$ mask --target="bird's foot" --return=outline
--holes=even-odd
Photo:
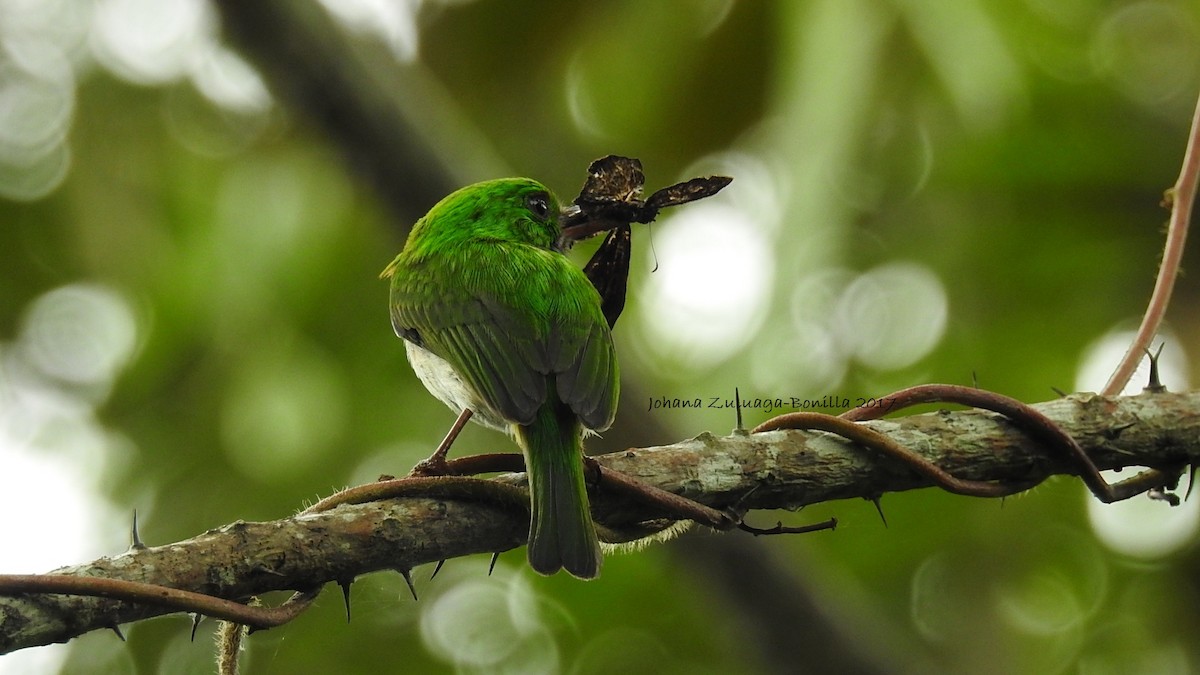
[[[417,463],[409,473],[409,477],[426,476],[439,476],[451,474],[446,458],[451,447],[461,431],[474,413],[469,409],[464,409],[433,453],[427,458]]]

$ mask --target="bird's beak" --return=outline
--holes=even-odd
[[[571,204],[561,209],[559,220],[560,230],[566,232],[577,226],[587,218],[578,204]]]
[[[574,243],[578,238],[572,228],[578,226],[582,221],[584,216],[581,207],[575,204],[571,204],[562,208],[559,216],[560,234],[559,238],[556,244],[556,248],[560,251],[565,253],[570,250]]]

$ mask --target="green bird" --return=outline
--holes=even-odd
[[[402,251],[380,275],[390,279],[391,320],[396,333],[404,339],[409,362],[428,391],[456,412],[473,411],[472,420],[511,434],[523,451],[532,500],[527,559],[534,570],[547,576],[563,569],[579,579],[598,577],[602,558],[585,487],[582,459],[583,431],[602,431],[611,425],[616,409],[619,386],[618,367],[609,326],[601,310],[601,297],[582,272],[562,252],[559,202],[545,186],[531,179],[511,178],[483,182],[460,189],[443,199],[415,224]]]

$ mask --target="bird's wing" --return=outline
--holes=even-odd
[[[553,381],[558,398],[579,416],[585,426],[596,431],[608,428],[615,414],[618,389],[617,361],[609,327],[601,309],[598,294],[582,272],[561,255],[540,251],[526,268],[527,274],[489,275],[488,284],[454,293],[442,288],[435,293],[418,280],[394,278],[391,296],[392,321],[397,333],[444,359],[501,417],[524,425],[531,422],[548,394],[548,383]],[[515,285],[520,284],[527,294],[532,288],[542,301],[540,311],[511,299],[525,297]],[[511,250],[509,264],[519,264],[520,250]]]
[[[619,383],[618,365],[609,327],[598,300],[581,308],[582,320],[558,323],[551,330],[547,351],[556,375],[556,387],[559,398],[575,412],[587,428],[599,431],[606,429],[611,425],[616,412]],[[596,293],[581,272],[577,278],[591,294]]]
[[[546,369],[533,358],[537,350],[519,337],[523,332],[511,325],[512,317],[497,313],[478,297],[432,297],[417,293],[408,293],[403,287],[393,287],[391,303],[392,321],[397,333],[447,361],[475,392],[500,416],[511,421],[526,424],[531,423],[546,394]]]

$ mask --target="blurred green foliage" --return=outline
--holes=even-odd
[[[700,172],[728,172],[736,178],[721,203],[746,224],[736,234],[770,255],[733,271],[713,262],[706,273],[732,289],[755,271],[767,284],[731,341],[676,356],[646,316],[668,311],[642,302],[681,296],[643,291],[688,263],[662,244],[698,203],[665,218],[655,254],[647,230],[637,232],[630,305],[616,332],[626,390],[646,396],[725,397],[737,386],[771,397],[871,396],[921,381],[970,382],[1033,402],[1075,386],[1085,347],[1111,330],[1133,326],[1149,293],[1162,241],[1160,195],[1175,180],[1200,79],[1200,8],[1188,2],[701,1],[581,3],[403,3],[414,15],[352,22],[346,2],[338,24],[415,86],[405,113],[443,150],[444,170],[474,181],[501,171],[535,177],[573,197],[590,159],[613,152],[642,158],[650,190]],[[36,298],[63,285],[98,284],[126,300],[138,332],[133,353],[111,383],[87,394],[110,441],[97,493],[122,514],[137,507],[148,544],[167,543],[231,521],[277,519],[342,485],[404,471],[435,444],[453,417],[416,382],[388,325],[385,285],[375,277],[400,248],[409,223],[397,222],[302,110],[234,105],[205,93],[195,69],[141,80],[104,55],[88,56],[103,16],[135,2],[55,3],[91,25],[66,53],[76,77],[62,142],[69,150],[69,172],[43,196],[0,199],[0,339],[15,341]],[[1199,668],[1196,545],[1188,539],[1157,557],[1131,558],[1111,551],[1091,532],[1083,486],[1062,478],[1002,504],[927,491],[885,496],[886,529],[866,502],[819,505],[785,521],[840,520],[836,533],[764,540],[725,534],[729,546],[761,549],[849,639],[827,647],[866,653],[888,672],[1192,672]],[[346,627],[336,592],[294,624],[251,637],[246,666],[250,673],[455,672],[430,626],[473,616],[451,601],[507,599],[508,617],[484,616],[489,631],[513,630],[509,661],[457,665],[465,673],[544,664],[560,672],[803,672],[808,654],[779,657],[752,628],[756,599],[731,597],[684,542],[611,557],[597,583],[533,576],[512,553],[488,581],[486,557],[451,561],[435,581],[418,569],[415,605],[397,575],[374,575],[354,585],[354,622]],[[133,626],[117,651],[108,635],[87,635],[73,646],[64,672],[206,672],[210,625],[189,645],[187,620],[175,616]],[[899,261],[931,274],[935,292],[894,317],[839,315],[838,293],[868,272]],[[612,434],[593,448],[656,444],[734,426],[730,411],[646,410],[640,398],[627,399]],[[889,368],[844,341],[866,331],[885,342],[925,305],[945,316],[927,348],[902,352]],[[1186,353],[1197,340],[1198,282],[1182,278],[1170,316],[1173,339]],[[23,38],[45,39],[35,22],[6,35],[0,81],[29,62],[14,58]],[[498,434],[470,428],[454,449],[462,454],[508,448]],[[103,524],[101,539],[118,552],[124,525]],[[0,182],[26,176],[4,160]],[[1186,360],[1171,376],[1187,383]]]

